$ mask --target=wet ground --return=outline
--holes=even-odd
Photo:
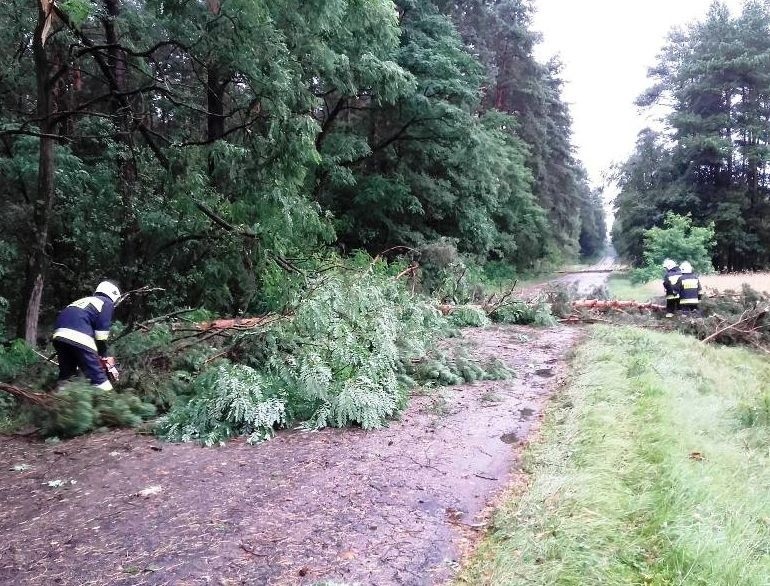
[[[465,330],[463,341],[477,358],[499,357],[519,375],[509,381],[488,381],[443,389],[415,397],[402,419],[379,431],[329,430],[314,433],[289,431],[264,444],[252,447],[236,441],[218,449],[164,443],[125,430],[50,444],[14,437],[0,437],[0,584],[118,585],[159,584],[268,584],[305,585],[329,582],[368,585],[406,585],[441,584],[451,577],[460,558],[483,525],[488,508],[517,469],[519,454],[537,427],[545,403],[565,375],[567,354],[581,331],[561,326],[544,329],[509,326]]]

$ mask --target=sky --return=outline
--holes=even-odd
[[[543,35],[543,41],[536,50],[536,57],[543,62],[554,55],[559,55],[564,65],[562,76],[566,82],[563,97],[570,106],[573,121],[574,141],[578,157],[586,167],[593,185],[602,186],[604,174],[614,162],[623,162],[632,151],[638,132],[653,122],[660,114],[646,114],[634,106],[634,100],[650,85],[647,75],[648,68],[656,63],[656,57],[665,44],[668,33],[674,27],[688,24],[705,17],[712,0],[534,0],[536,12],[532,28]],[[733,13],[740,12],[741,0],[725,0]],[[613,195],[611,187],[605,197],[609,200]]]

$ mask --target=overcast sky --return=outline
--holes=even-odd
[[[535,0],[536,12],[533,29],[542,32],[544,40],[535,53],[541,62],[558,53],[564,64],[563,76],[566,82],[564,98],[569,103],[573,119],[574,141],[580,158],[588,170],[592,183],[600,186],[603,174],[613,162],[624,160],[631,153],[638,132],[651,123],[632,103],[649,85],[646,75],[648,68],[653,65],[669,31],[674,27],[703,19],[712,0]],[[734,13],[740,10],[741,0],[726,0]]]

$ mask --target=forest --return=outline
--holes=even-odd
[[[568,32],[632,64],[637,40],[655,34],[630,19],[631,3],[579,2],[580,22],[571,23],[557,0],[181,0],[6,0],[0,13],[0,515],[0,584],[296,584],[301,586],[567,584],[767,584],[770,567],[770,149],[770,0],[745,0],[741,10],[707,0],[687,4],[698,19],[655,39],[661,49],[635,106],[659,120],[638,134],[635,148],[607,174],[607,186],[592,185],[574,144],[569,102],[581,61],[614,81],[596,54],[544,58],[540,27]],[[667,25],[684,22],[678,3],[653,0],[633,6]],[[686,303],[660,285],[665,258],[683,264],[675,290]],[[611,250],[605,222],[612,183],[618,183]],[[605,32],[637,28],[625,43],[609,43]],[[621,118],[607,107],[604,127],[621,134]],[[599,83],[589,99],[606,104],[606,86]]]
[[[662,226],[667,213],[690,214],[694,225],[713,225],[715,236],[713,263],[718,270],[766,269],[770,264],[770,19],[766,2],[746,1],[740,14],[732,15],[724,3],[714,2],[706,15],[697,22],[672,32],[655,65],[649,71],[651,86],[637,101],[640,108],[665,107],[666,116],[660,128],[647,128],[640,133],[633,154],[615,170],[621,191],[615,200],[616,218],[613,230],[613,241],[619,254],[637,263],[642,261],[645,231],[654,226]]]
[[[0,15],[0,282],[0,324],[8,335],[34,343],[44,338],[57,310],[105,278],[115,279],[125,291],[147,286],[164,290],[125,305],[121,319],[134,320],[185,307],[200,307],[221,315],[253,315],[281,309],[308,277],[359,251],[418,259],[422,247],[445,242],[476,267],[495,262],[520,273],[599,251],[604,245],[605,227],[600,193],[592,190],[571,143],[571,122],[556,59],[542,65],[532,55],[539,36],[531,27],[533,5],[527,0],[445,2],[420,0],[92,0],[10,0]]]

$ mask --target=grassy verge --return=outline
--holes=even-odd
[[[574,376],[547,413],[540,442],[530,447],[525,459],[531,482],[523,494],[512,494],[496,515],[493,528],[459,578],[459,584],[576,584],[626,585],[630,584],[767,585],[770,574],[770,366],[764,358],[744,350],[704,346],[695,340],[674,334],[649,333],[639,329],[596,327],[574,360]]]
[[[609,275],[607,284],[610,294],[613,298],[625,300],[647,301],[652,298],[662,296],[663,292],[661,283],[656,281],[644,284],[634,284],[626,275]]]

